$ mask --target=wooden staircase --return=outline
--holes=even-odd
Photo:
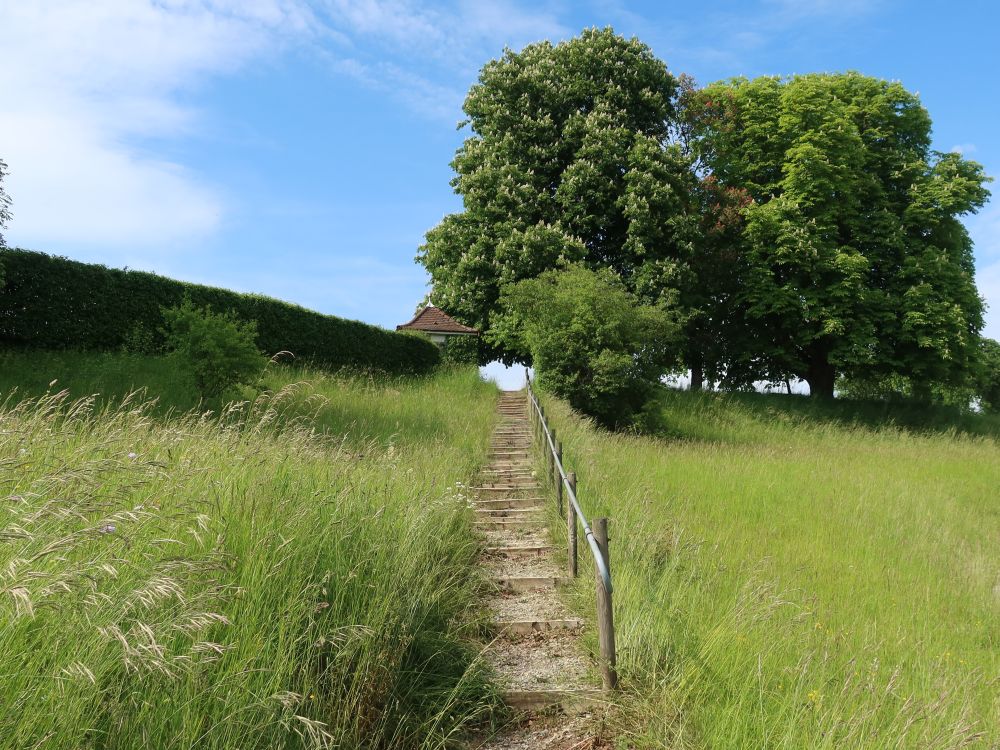
[[[578,714],[592,708],[605,694],[593,686],[589,664],[578,641],[584,623],[571,616],[559,599],[557,588],[567,581],[547,538],[545,502],[554,502],[534,474],[532,428],[525,391],[502,393],[498,408],[501,417],[493,436],[490,461],[471,490],[476,513],[475,527],[485,536],[486,545],[481,559],[497,585],[492,601],[494,639],[486,653],[503,685],[505,702],[517,711]],[[484,750],[510,747],[511,737],[498,737],[475,746]]]

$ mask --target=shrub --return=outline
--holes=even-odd
[[[505,347],[530,352],[540,387],[568,401],[573,407],[611,428],[631,424],[669,367],[677,360],[679,323],[676,314],[663,308],[640,304],[614,273],[606,269],[596,272],[577,265],[563,270],[546,272],[538,277],[507,286],[501,293],[501,304],[505,310],[504,324],[488,334]]]
[[[108,268],[29,251],[0,249],[0,264],[6,268],[6,284],[0,297],[0,343],[42,349],[120,350],[138,326],[153,332],[150,344],[154,351],[165,345],[161,309],[178,306],[186,296],[197,306],[232,311],[238,318],[257,322],[256,347],[269,355],[283,350],[293,353],[297,360],[332,369],[343,367],[378,370],[392,374],[420,374],[429,372],[441,361],[437,347],[426,340],[355,321],[324,315],[276,299],[176,281],[149,273]]]
[[[252,384],[258,379],[266,361],[255,345],[256,323],[241,321],[230,313],[216,313],[207,308],[197,308],[190,299],[185,299],[180,306],[163,310],[168,346],[191,372],[202,395],[206,397],[218,396],[238,386]]]
[[[452,336],[447,339],[442,352],[442,358],[445,363],[464,365],[478,365],[480,361],[480,339],[475,336]]]

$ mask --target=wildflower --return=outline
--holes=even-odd
[[[820,704],[822,700],[823,696],[818,690],[814,690],[807,693],[807,698],[811,704],[815,706]]]
[[[137,453],[133,452],[129,452],[128,454],[128,458],[133,460],[137,458]]]
[[[111,534],[115,532],[116,528],[114,524],[106,524],[98,529],[99,533],[106,534]]]

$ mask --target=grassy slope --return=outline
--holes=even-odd
[[[21,385],[20,395],[0,409],[0,724],[0,748],[47,747],[437,747],[493,701],[466,637],[475,624],[466,622],[476,596],[475,547],[463,508],[451,500],[452,488],[480,464],[487,448],[495,391],[471,370],[390,383],[275,370],[267,378],[279,394],[221,418],[162,417],[162,411],[191,399],[165,361],[82,355],[7,355],[3,356],[3,388]],[[26,391],[40,391],[55,377],[76,396],[98,389],[106,394],[98,407],[55,395],[17,402]],[[164,404],[116,403],[113,395],[139,384],[164,394]]]
[[[795,397],[735,397],[668,393],[661,412],[667,439],[605,434],[572,417],[563,404],[550,404],[571,467],[578,471],[585,510],[612,518],[612,548],[622,673],[642,697],[633,706],[637,720],[622,730],[642,746],[710,748],[923,748],[998,747],[1000,729],[1000,446],[995,438],[970,436],[968,432],[998,433],[996,421],[899,409],[898,421],[930,425],[924,432],[890,426],[881,408],[838,403],[825,408]],[[582,610],[593,608],[591,577],[573,589]]]

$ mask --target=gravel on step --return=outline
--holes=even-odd
[[[479,527],[486,541],[487,546],[494,547],[517,546],[543,546],[548,544],[544,529],[531,527],[521,528],[505,528]]]
[[[572,614],[551,591],[531,591],[516,594],[508,593],[499,593],[490,599],[488,603],[496,621],[512,622],[572,619]]]
[[[565,575],[565,569],[546,557],[538,557],[518,559],[509,559],[500,555],[484,554],[481,559],[482,564],[493,576],[502,578],[529,577],[546,578],[559,577]]]
[[[590,725],[595,721],[591,713],[572,717],[560,716],[535,718],[523,725],[516,724],[503,729],[480,744],[473,743],[474,750],[588,750],[599,747],[608,747],[602,743],[598,746],[595,728]]]
[[[499,683],[509,690],[573,689],[588,685],[587,675],[588,667],[586,660],[581,656],[577,638],[564,633],[555,635],[535,633],[531,635],[497,639],[485,654],[497,674]]]

